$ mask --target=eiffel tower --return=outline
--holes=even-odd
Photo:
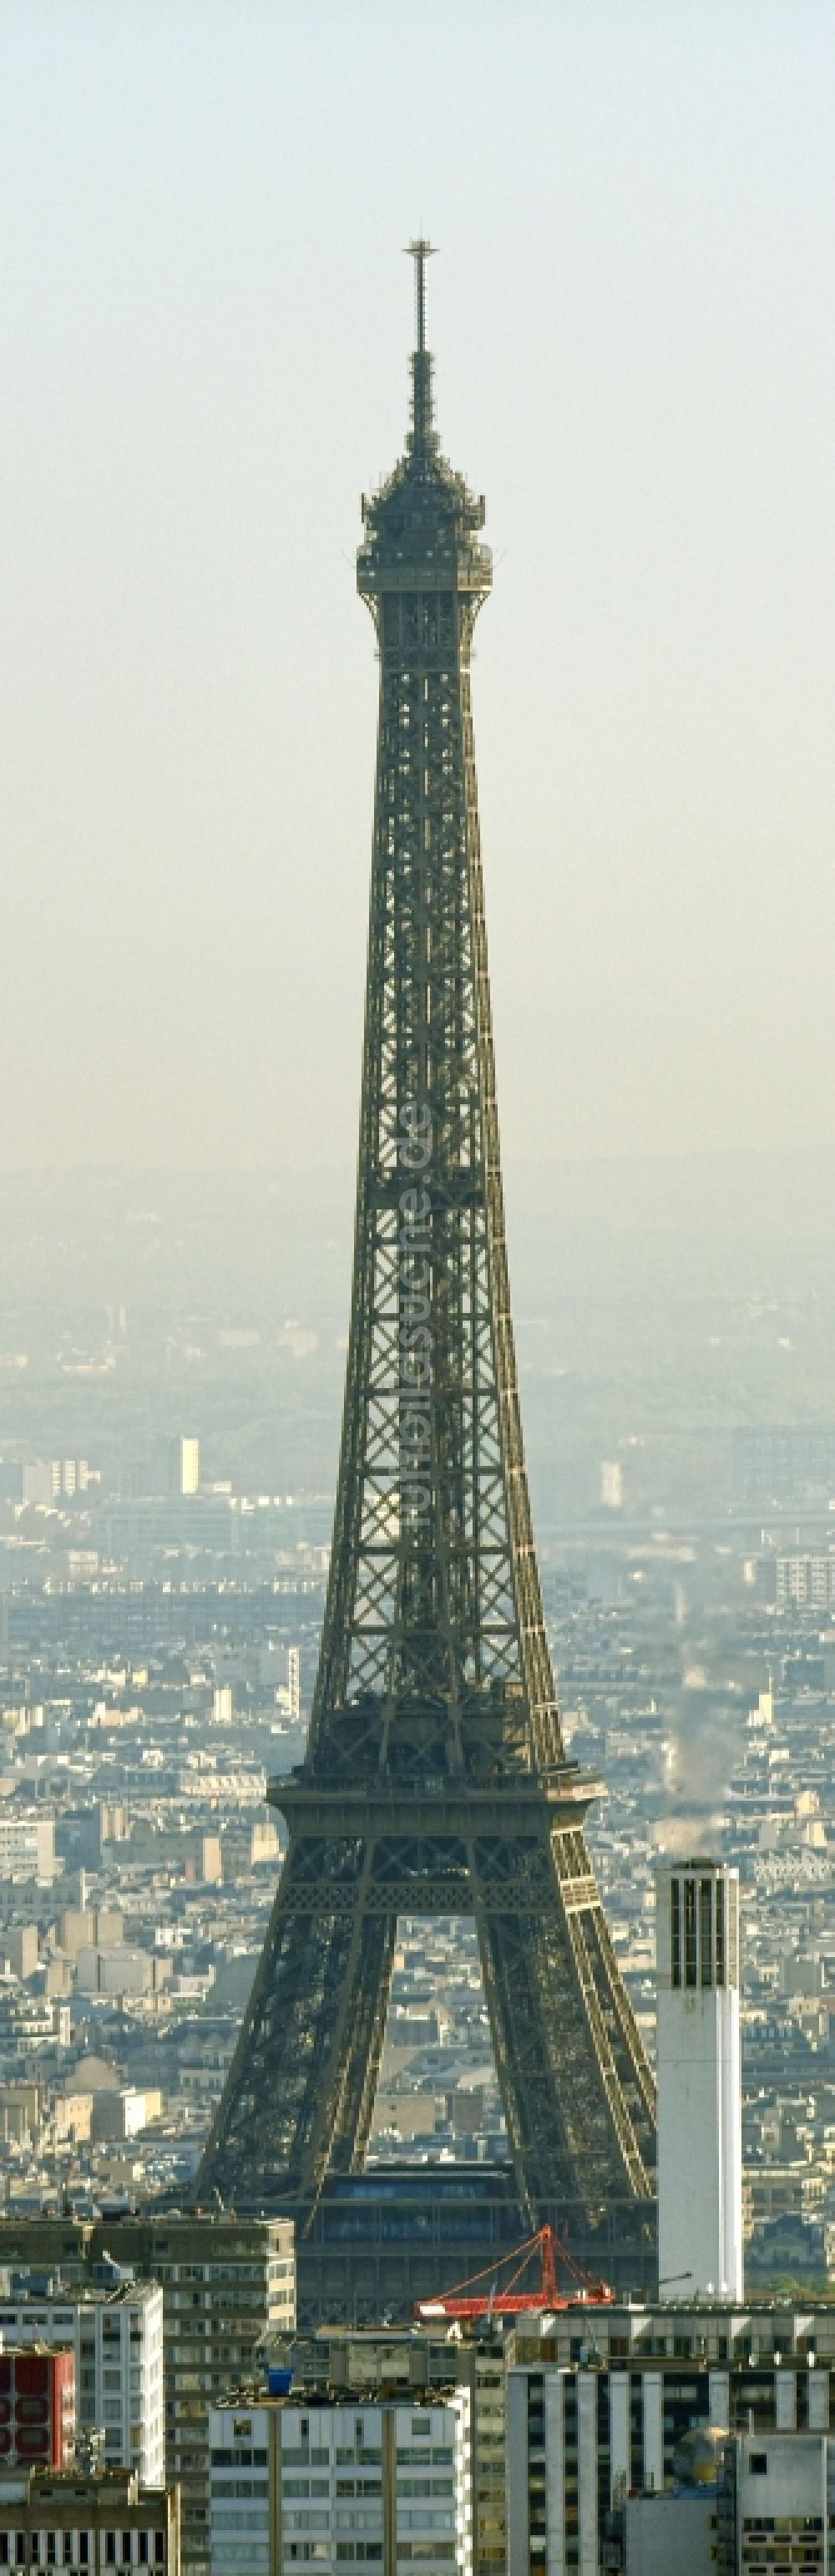
[[[654,2089],[612,1946],[582,1829],[596,1787],[565,1757],[544,1623],[524,1462],[509,1295],[470,692],[472,630],[492,581],[483,507],[439,452],[425,324],[427,241],[412,242],[417,305],[410,430],[401,462],[364,510],[357,589],[373,615],[380,661],[380,703],[352,1305],[333,1547],[307,1758],[268,1790],[287,1823],[290,1846],[240,2038],[199,2175],[199,2199],[292,2210],[309,2234],[323,2189],[362,2171],[381,2056],[398,1915],[474,1918],[519,2213],[533,2227],[568,2210],[588,2236],[613,2209],[652,2221]]]

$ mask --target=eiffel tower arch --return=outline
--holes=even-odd
[[[471,1916],[475,1923],[518,2207],[523,2223],[571,2214],[575,2240],[595,2241],[607,2217],[620,2212],[629,2242],[651,2241],[655,2145],[653,2084],[618,1968],[582,1828],[596,1786],[566,1759],[544,1626],[524,1461],[508,1281],[470,692],[473,626],[492,583],[482,505],[441,455],[433,415],[433,365],[424,337],[427,243],[417,242],[411,425],[403,458],[364,510],[357,585],[376,625],[380,701],[352,1303],[332,1559],[309,1741],[302,1766],[269,1786],[289,1830],[289,1848],[245,2019],[199,2176],[199,2199],[293,2210],[309,2235],[323,2196],[362,2171],[380,2062],[398,1915]]]

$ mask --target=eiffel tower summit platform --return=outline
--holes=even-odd
[[[380,491],[364,502],[357,585],[376,627],[380,696],[353,1282],[342,1438],[327,1600],[306,1760],[269,1792],[285,1817],[290,1844],[240,2038],[197,2181],[198,2201],[295,2216],[303,2320],[401,2313],[458,2273],[471,2273],[547,2221],[567,2237],[574,2257],[620,2286],[651,2287],[655,2257],[655,2090],[615,1957],[583,1830],[596,1785],[566,1759],[544,1624],[525,1468],[508,1281],[470,686],[473,627],[492,584],[483,507],[439,449],[426,328],[427,242],[413,242],[416,321],[406,450]],[[474,1921],[509,2149],[509,2168],[364,2168],[384,2036],[398,1916],[421,1914]]]

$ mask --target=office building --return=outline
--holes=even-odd
[[[716,2541],[704,2576],[756,2576],[777,2576],[777,2571],[789,2569],[792,2576],[828,2576],[835,2567],[835,2439],[822,2432],[770,2431],[767,2437],[755,2430],[740,2433],[722,2448],[717,2491]]]
[[[34,1880],[40,1886],[51,1887],[56,1871],[53,1818],[33,1809],[15,1809],[11,1812],[0,1813],[0,1879],[16,1881]]]
[[[0,2474],[0,2568],[62,2568],[77,2576],[93,2576],[93,2570],[151,2568],[168,2576],[180,2576],[179,2500],[176,2490],[145,2490],[136,2475],[122,2469],[89,2475],[71,2469],[63,2473],[36,2469],[20,2475]]]
[[[313,2335],[292,2337],[273,2356],[292,2368],[294,2389],[317,2401],[351,2389],[405,2399],[411,2392],[436,2395],[463,2386],[469,2392],[472,2475],[471,2514],[474,2576],[504,2576],[506,2549],[505,2368],[502,2342],[488,2330],[462,2338],[454,2328],[441,2324],[382,2328],[321,2328]]]
[[[827,1611],[835,1598],[835,1555],[798,1552],[790,1555],[778,1555],[776,1559],[776,1601],[781,1606],[791,1603]]]
[[[188,2217],[163,2212],[142,2217],[113,2215],[93,2222],[77,2219],[18,2219],[0,2214],[0,2263],[39,2274],[60,2268],[62,2279],[81,2288],[99,2285],[102,2263],[114,2264],[162,2287],[166,2472],[181,2489],[183,2567],[188,2576],[209,2576],[209,2407],[243,2376],[252,2372],[264,2337],[292,2333],[295,2321],[295,2269],[293,2224],[287,2220],[238,2219],[225,2213]]]
[[[767,2463],[774,2436],[825,2437],[835,2419],[835,2309],[765,2301],[742,2304],[723,2302],[576,2306],[542,2321],[539,2333],[519,2327],[509,2340],[507,2403],[508,2576],[597,2576],[598,2567],[622,2565],[623,2515],[629,2495],[670,2498],[680,2480],[682,2446],[702,2436],[718,2462],[737,2437],[744,2450],[744,2477],[765,2477],[765,2469],[751,2469],[745,2445]],[[675,2549],[667,2558],[664,2576],[684,2576],[685,2563]],[[751,2538],[741,2527],[751,2509],[748,2485],[740,2514],[740,2543]],[[746,2569],[758,2562],[749,2553],[738,2561]],[[633,2563],[640,2535],[633,2517]],[[646,2548],[659,2527],[646,2525]],[[695,2513],[686,2527],[693,2533],[699,2520]]]
[[[472,2576],[470,2393],[464,2388],[452,2391],[443,2403],[412,2395],[406,2404],[355,2396],[340,2405],[248,2392],[211,2411],[211,2576],[294,2576],[299,2567],[312,2564],[329,2576],[348,2566],[380,2570],[383,2576],[437,2576]]]
[[[115,2233],[115,2250],[160,2282],[163,2288],[167,2472],[181,2487],[183,2561],[191,2576],[209,2576],[209,2406],[242,2375],[252,2371],[263,2336],[280,2329],[291,2332],[295,2315],[295,2279],[292,2223],[285,2221],[238,2220],[222,2217],[125,2220]]]
[[[26,2295],[0,2299],[0,2332],[4,2342],[24,2347],[39,2340],[70,2347],[74,2353],[77,2427],[82,2441],[95,2433],[101,2440],[105,2465],[134,2469],[145,2487],[157,2487],[165,2484],[165,2435],[163,2373],[163,2293],[157,2285],[132,2281],[109,2290],[62,2289],[59,2282],[49,2281],[43,2297],[29,2290]]]
[[[707,1859],[659,1869],[657,1884],[658,2245],[660,2287],[682,2286],[707,2296],[742,2298],[743,2276],[741,2076],[738,1872]]]
[[[37,1924],[4,1927],[0,1944],[0,1949],[12,1975],[23,1983],[36,1973],[39,1965],[39,1932]]]
[[[200,1445],[199,1438],[192,1436],[181,1436],[177,1442],[178,1462],[178,1489],[183,1496],[194,1496],[198,1493],[200,1484]]]
[[[739,2434],[719,2446],[682,2444],[679,2481],[670,2493],[629,2497],[612,2518],[611,2536],[604,2544],[602,2564],[627,2576],[780,2576],[827,2576],[835,2563],[835,2444],[829,2435],[795,2432]]]

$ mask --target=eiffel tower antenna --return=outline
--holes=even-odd
[[[415,311],[415,347],[412,358],[412,439],[415,450],[424,451],[433,435],[432,359],[426,348],[426,263],[436,253],[433,246],[425,237],[416,237],[407,245],[407,253],[414,261]]]
[[[472,629],[493,581],[482,504],[440,455],[432,422],[431,363],[425,344],[426,241],[412,243],[417,306],[411,431],[402,460],[364,509],[357,586],[374,619],[380,662],[380,704],[351,1316],[333,1542],[317,1681],[305,1761],[268,1790],[286,1820],[291,1841],[243,2027],[200,2171],[199,2199],[292,2211],[309,2245],[332,2196],[362,2174],[382,2049],[398,1915],[474,1918],[518,2204],[526,2228],[569,2227],[573,2252],[597,2270],[619,2242],[652,2246],[655,2093],[605,1919],[582,1829],[596,1787],[565,1756],[544,1622],[525,1470],[508,1281],[470,688]],[[348,2283],[347,2314],[360,2295],[382,2306],[380,2268]]]

